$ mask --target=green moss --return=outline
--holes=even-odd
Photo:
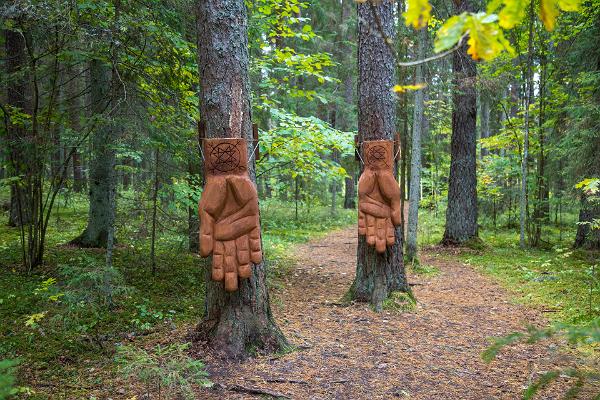
[[[414,296],[411,291],[405,292],[396,291],[391,293],[390,294],[387,299],[383,301],[382,308],[383,310],[388,311],[401,313],[406,312],[411,312],[416,310],[416,301]]]

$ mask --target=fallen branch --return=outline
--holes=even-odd
[[[308,382],[303,380],[288,379],[282,378],[272,378],[270,379],[265,379],[266,382],[275,383],[289,383],[304,384],[308,384]]]
[[[265,395],[277,398],[291,399],[291,397],[285,394],[267,389],[255,388],[247,387],[239,385],[235,385],[227,386],[220,384],[216,384],[221,388],[226,390],[240,393],[244,393],[261,395]]]

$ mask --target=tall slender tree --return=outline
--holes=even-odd
[[[451,149],[451,160],[448,193],[448,205],[446,215],[446,222],[442,245],[460,245],[478,237],[478,231],[477,218],[478,214],[477,203],[476,153],[476,139],[477,135],[476,126],[477,107],[476,102],[476,64],[467,52],[467,46],[465,43],[461,48],[453,53],[453,98]],[[455,0],[457,14],[467,11],[475,11],[471,0]]]
[[[249,62],[247,28],[247,12],[244,0],[198,0],[198,44],[200,87],[200,118],[205,124],[206,138],[242,137],[248,140],[248,154],[252,155],[252,127],[248,68]],[[266,269],[264,261],[253,267],[250,278],[241,280],[237,292],[225,292],[222,283],[211,280],[211,272],[207,267],[205,312],[203,320],[199,327],[200,336],[212,347],[232,358],[243,358],[256,349],[269,352],[281,350],[288,345],[272,316],[266,282]],[[253,158],[248,164],[248,170],[251,180],[256,183],[255,162]],[[241,127],[232,130],[231,120],[234,113],[241,116]]]
[[[421,172],[422,165],[421,160],[421,146],[424,118],[424,88],[415,92],[413,115],[413,125],[411,159],[411,168],[409,210],[408,215],[407,243],[406,250],[408,259],[412,261],[417,258],[417,251],[418,213],[420,200]],[[418,38],[418,48],[417,55],[418,59],[424,59],[426,54],[427,28],[423,28],[419,31]],[[424,65],[418,64],[415,70],[415,84],[423,83],[423,73]]]
[[[392,140],[395,134],[395,96],[391,90],[395,82],[395,62],[393,53],[385,40],[393,40],[395,36],[394,9],[396,3],[386,0],[382,2],[369,1],[358,4],[358,122],[359,142],[381,139]],[[356,276],[350,291],[350,297],[360,301],[370,302],[376,309],[380,309],[384,300],[394,291],[408,291],[403,259],[403,231],[399,228],[395,228],[395,243],[387,248],[384,254],[378,254],[373,246],[368,245],[364,236],[359,236],[358,243]]]
[[[10,83],[7,87],[6,100],[9,107],[8,113],[5,117],[7,131],[8,157],[10,169],[9,173],[16,177],[21,177],[26,173],[24,151],[27,144],[26,131],[22,123],[13,123],[10,115],[21,113],[31,114],[31,102],[27,92],[25,38],[23,33],[15,30],[4,30],[6,55],[6,72]],[[10,207],[8,224],[13,227],[28,223],[30,219],[30,213],[26,196],[26,191],[16,182],[10,186]],[[13,118],[18,121],[23,118]]]

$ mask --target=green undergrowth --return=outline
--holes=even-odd
[[[480,236],[483,246],[476,249],[468,248],[456,253],[439,251],[440,257],[461,261],[495,278],[506,288],[513,293],[516,302],[540,308],[551,322],[574,323],[585,323],[600,316],[600,254],[571,249],[576,229],[576,215],[564,216],[565,223],[561,226],[553,225],[544,227],[542,238],[544,242],[543,248],[532,248],[520,249],[519,242],[518,226],[511,229],[483,225],[480,229]],[[443,213],[439,212],[437,218],[430,212],[425,211],[420,214],[420,231],[419,241],[423,249],[438,244],[442,237],[444,225]]]
[[[90,388],[99,386],[108,374],[116,374],[114,354],[121,344],[155,333],[167,333],[183,324],[195,323],[202,317],[204,289],[203,260],[187,250],[187,216],[183,213],[160,214],[156,246],[156,275],[152,273],[150,254],[150,222],[147,211],[141,212],[137,203],[125,193],[119,200],[117,239],[113,268],[106,268],[104,251],[96,249],[79,249],[67,244],[85,228],[87,212],[86,198],[77,196],[59,200],[57,211],[52,215],[49,228],[45,264],[28,275],[20,265],[19,230],[5,226],[6,214],[0,214],[0,353],[0,360],[19,359],[27,368],[19,368],[18,385],[36,386],[40,382],[50,382],[49,391],[55,393],[58,386],[67,398],[81,398]],[[355,220],[355,211],[339,210],[335,217],[331,217],[329,208],[314,206],[302,211],[296,221],[293,205],[275,201],[261,203],[265,257],[267,261],[269,284],[273,287],[280,285],[280,277],[295,263],[289,253],[290,245],[323,235],[330,230],[346,226]],[[44,399],[49,396],[41,391],[29,398]]]

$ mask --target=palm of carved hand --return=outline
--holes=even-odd
[[[262,253],[260,241],[258,198],[256,189],[248,177],[233,175],[227,176],[209,176],[199,205],[199,211],[201,220],[200,237],[200,253],[204,258],[212,253],[212,280],[224,281],[226,291],[234,291],[238,289],[238,278],[249,278],[251,274],[250,262],[257,264],[262,261]]]
[[[368,244],[375,247],[377,252],[384,253],[387,246],[393,245],[395,241],[395,231],[394,226],[400,225],[400,191],[398,185],[393,176],[391,171],[387,170],[378,170],[374,171],[367,168],[360,177],[358,186],[359,198],[359,235],[366,235],[366,240]]]

